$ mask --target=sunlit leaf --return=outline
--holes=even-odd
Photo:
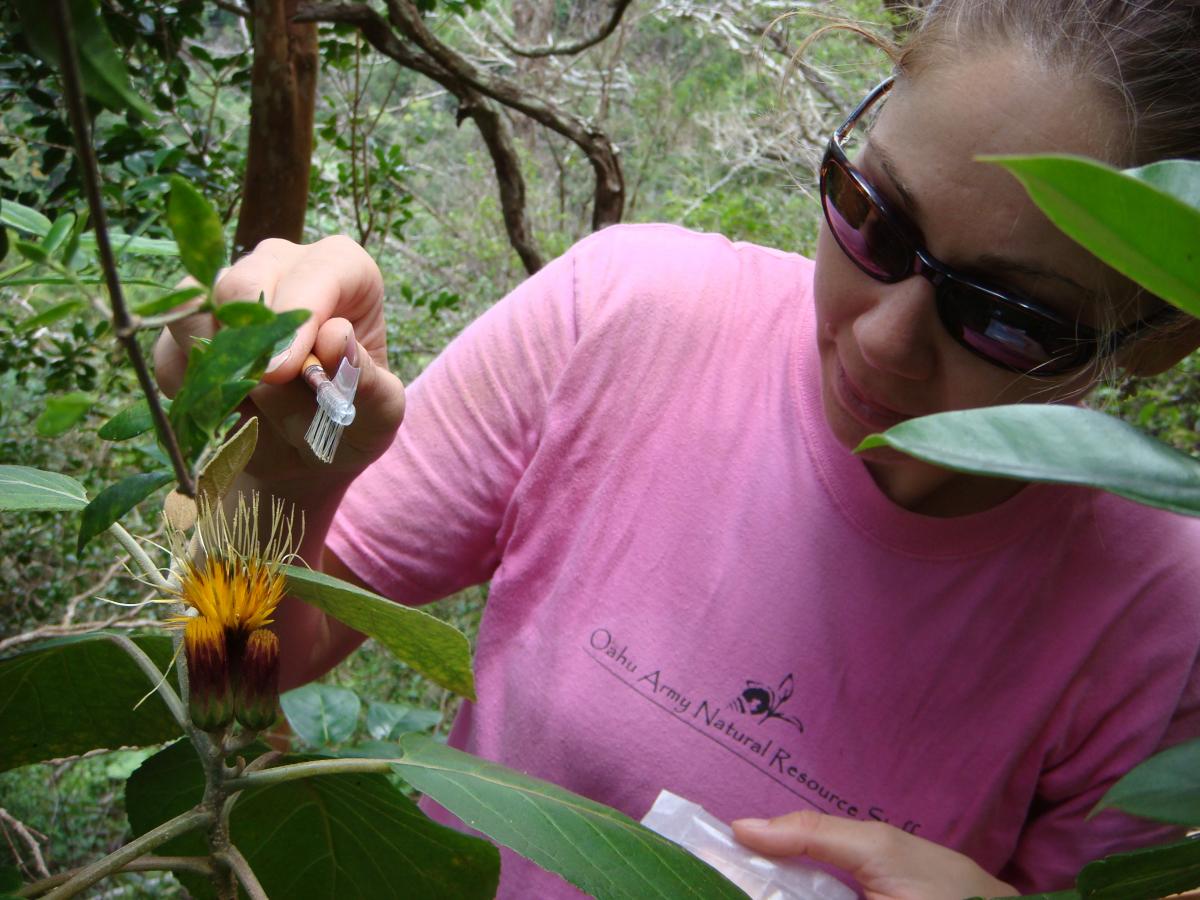
[[[1200,162],[1182,162],[1168,170],[1124,172],[1085,158],[1062,155],[1027,157],[983,157],[1008,169],[1022,182],[1032,199],[1063,232],[1101,259],[1159,297],[1199,317],[1200,313],[1200,209],[1162,190],[1165,185],[1189,198],[1200,192]]]
[[[290,725],[297,735],[308,744],[317,747],[343,743],[349,739],[355,730],[361,709],[361,701],[354,691],[334,685],[312,683],[280,695],[281,706]]]
[[[405,733],[424,731],[439,724],[443,718],[439,710],[419,709],[401,705],[381,702],[372,702],[368,704],[367,723],[368,733],[376,740],[394,739]]]
[[[50,230],[43,240],[41,245],[48,254],[53,254],[65,241],[69,235],[75,223],[75,217],[73,213],[62,213],[53,223]]]
[[[471,826],[601,900],[645,900],[678,898],[746,900],[746,895],[712,868],[678,846],[617,811],[556,786],[459,751],[423,735],[408,735],[399,742],[404,755],[391,765],[395,772]]]
[[[174,475],[169,471],[134,474],[125,478],[101,491],[84,509],[81,517],[76,549],[81,550],[92,538],[104,531],[140,502],[173,479]]]
[[[1093,486],[1145,504],[1189,515],[1200,515],[1200,462],[1146,435],[1127,423],[1096,411],[1056,404],[1018,404],[935,414],[902,422],[880,435],[868,436],[857,449],[886,446],[956,471],[1021,479]]]
[[[296,900],[402,897],[409,900],[489,900],[496,894],[500,855],[490,843],[432,822],[382,774],[342,774],[316,777],[247,791],[239,796],[230,819],[231,836],[269,897]],[[126,785],[126,806],[133,833],[140,834],[193,806],[203,795],[203,776],[195,751],[183,740],[160,752],[135,772]],[[155,852],[164,855],[206,855],[204,836],[194,833],[161,845]],[[179,874],[191,896],[207,900],[215,895],[207,878]],[[315,756],[285,756],[279,764],[314,760]],[[248,759],[268,748],[257,745],[241,752]]]
[[[88,412],[96,400],[92,395],[80,392],[74,392],[66,394],[48,397],[44,409],[35,422],[36,432],[45,437],[53,437],[63,434],[80,421]]]
[[[133,312],[141,316],[156,316],[173,310],[190,300],[206,294],[206,289],[198,285],[190,285],[170,292],[154,300],[139,305],[133,308]]]
[[[155,685],[121,648],[99,634],[49,640],[0,660],[0,771],[39,761],[85,753],[93,749],[148,745],[179,737],[181,730],[156,692],[146,697]],[[142,636],[133,639],[164,672],[174,653],[170,639],[164,636]]]
[[[76,510],[84,508],[88,503],[85,489],[79,482],[67,475],[24,466],[0,465],[0,510]]]
[[[178,245],[180,257],[186,270],[203,286],[210,287],[221,267],[225,265],[226,252],[223,228],[215,210],[193,186],[179,176],[171,176],[171,186],[167,204],[167,222]]]
[[[265,304],[251,301],[235,301],[222,304],[216,308],[214,315],[223,326],[230,327],[243,327],[249,325],[257,325],[272,321],[275,314]]]
[[[448,624],[422,611],[395,603],[363,589],[321,573],[294,566],[284,566],[290,594],[323,610],[350,627],[376,640],[407,665],[444,687],[469,699],[475,699],[469,642],[463,634]]]
[[[52,225],[51,220],[37,210],[5,198],[0,206],[0,223],[20,231],[42,237],[48,233]]]
[[[1159,753],[1139,765],[1123,777],[1108,791],[1097,805],[1095,811],[1110,808],[1117,808],[1144,818],[1191,827],[1200,825],[1200,741],[1191,741]]]

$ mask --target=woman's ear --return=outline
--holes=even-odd
[[[1116,362],[1132,376],[1147,377],[1163,373],[1200,346],[1200,320],[1184,316],[1181,321],[1159,330],[1151,331],[1142,337],[1131,340],[1129,344],[1118,352]]]

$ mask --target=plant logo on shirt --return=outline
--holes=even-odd
[[[790,672],[774,689],[765,683],[747,679],[743,691],[727,705],[741,713],[760,717],[758,722],[763,723],[773,719],[777,719],[792,725],[800,732],[805,731],[801,720],[796,716],[781,712],[781,708],[792,696],[794,687],[793,676]]]

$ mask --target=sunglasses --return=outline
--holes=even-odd
[[[1082,367],[1099,354],[1112,353],[1120,343],[1141,329],[1146,322],[1105,335],[1013,292],[987,284],[957,272],[928,253],[918,230],[900,211],[893,208],[865,176],[849,160],[843,146],[851,130],[868,109],[891,89],[895,78],[889,78],[874,88],[830,138],[820,169],[820,191],[824,214],[835,241],[857,268],[878,281],[891,285],[919,274],[933,284],[939,320],[953,339],[972,353],[1004,369],[1036,377],[1058,376]]]

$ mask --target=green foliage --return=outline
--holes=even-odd
[[[346,688],[314,683],[296,689],[281,695],[280,703],[291,727],[302,740],[313,747],[324,747],[344,743],[349,739],[356,729],[362,704],[357,694]]]
[[[1121,779],[1107,792],[1095,808],[1095,812],[1110,808],[1120,809],[1134,815],[1193,828],[1200,819],[1200,740],[1185,743],[1169,749],[1140,764]]]
[[[437,683],[470,699],[474,699],[474,686],[469,643],[462,633],[427,613],[395,603],[319,572],[293,566],[284,566],[290,594],[328,613],[361,633],[373,638],[399,658]]]
[[[498,880],[500,856],[491,844],[432,822],[382,774],[341,774],[250,789],[240,796],[230,819],[232,838],[258,877],[268,896],[298,898],[379,897],[394,896],[401,885],[404,897],[452,900],[493,897]],[[196,804],[204,789],[203,775],[192,746],[180,741],[148,760],[127,782],[126,801],[132,828],[137,835]],[[201,856],[205,851],[203,837],[195,833],[165,844],[159,852]],[[214,896],[205,879],[183,875],[181,879],[195,898]],[[289,756],[282,763],[309,761],[319,757]]]
[[[87,503],[86,493],[82,485],[69,476],[24,466],[0,465],[0,510],[71,510],[82,509]]]
[[[56,639],[0,660],[0,771],[50,758],[78,754],[105,747],[138,746],[162,742],[178,736],[181,730],[158,695],[152,692],[154,686],[123,650],[101,634]],[[173,655],[170,639],[160,636],[137,637],[136,644],[164,670]]]
[[[135,506],[165,485],[174,480],[174,474],[170,471],[160,471],[133,474],[103,489],[83,510],[77,540],[77,549],[81,551],[88,542],[118,521]]]
[[[696,898],[700,900],[744,898],[744,894],[707,865],[621,813],[550,784],[463,753],[424,736],[410,735],[399,742],[404,754],[392,767],[400,776],[471,826],[568,880],[581,889],[598,897],[644,900],[651,898]]]
[[[197,190],[179,176],[172,176],[166,211],[167,222],[180,250],[180,258],[185,269],[204,287],[210,287],[214,284],[217,273],[225,263],[227,258],[222,224],[211,206]]]

